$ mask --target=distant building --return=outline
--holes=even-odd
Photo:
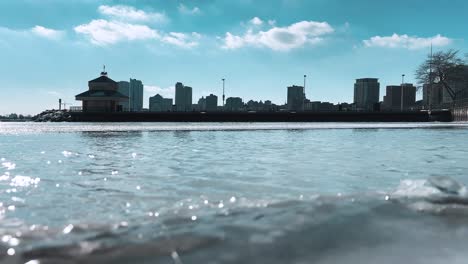
[[[294,85],[287,88],[287,102],[288,110],[291,111],[303,111],[304,109],[304,102],[306,98],[305,99],[304,87],[302,86],[298,86]]]
[[[206,97],[206,105],[205,110],[211,112],[217,111],[218,101],[218,97],[216,95],[210,94],[210,95]]]
[[[235,112],[242,111],[244,107],[244,104],[241,98],[237,97],[230,97],[226,99],[225,109],[223,110],[230,112]]]
[[[328,102],[314,101],[311,102],[309,101],[305,103],[304,109],[305,111],[316,112],[332,112],[340,110],[338,106]]]
[[[88,82],[89,90],[80,94],[76,95],[76,100],[82,101],[82,112],[111,112],[122,111],[122,107],[119,107],[120,102],[124,101],[128,101],[128,97],[118,92],[118,83],[107,77],[107,72],[104,70],[101,74],[101,76],[95,79]]]
[[[383,104],[383,108],[384,110],[393,111],[399,111],[401,107],[401,86],[400,86],[391,85],[386,87],[386,94],[384,97]]]
[[[178,82],[175,86],[175,102],[176,108],[178,112],[183,112],[192,111],[192,88],[188,86],[184,86],[182,83]]]
[[[442,103],[443,93],[443,88],[441,84],[431,84],[433,85],[428,84],[424,84],[423,87],[423,103],[426,107],[427,108],[434,106],[436,107]]]
[[[119,106],[122,110],[123,111],[130,111],[129,105],[130,103],[130,98],[129,89],[130,83],[127,81],[119,81],[118,84],[118,92],[128,97],[129,97],[129,99],[125,101],[121,101],[119,104]]]
[[[130,79],[130,81],[122,81],[118,82],[118,91],[122,94],[129,97],[129,98],[126,102],[122,102],[119,104],[124,111],[142,111],[143,107],[143,85],[141,81],[134,79]]]
[[[130,79],[129,89],[130,95],[130,110],[133,111],[142,111],[143,107],[143,92],[144,88],[143,83],[139,80],[134,79]]]
[[[401,111],[402,90],[403,92],[403,110],[407,110],[415,107],[416,99],[416,87],[412,84],[402,84],[404,85],[395,86],[395,85],[386,87],[386,94],[384,97],[383,105],[383,109],[393,111]]]
[[[206,111],[206,101],[205,97],[202,96],[198,101],[197,105],[197,109],[200,111]]]
[[[354,88],[354,103],[357,110],[361,110],[370,111],[374,110],[375,105],[379,103],[380,85],[377,78],[365,78],[361,79],[357,79]]]
[[[169,98],[164,98],[160,95],[158,94],[154,96],[149,98],[149,111],[154,112],[167,112],[172,111],[173,99]]]

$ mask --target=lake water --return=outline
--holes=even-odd
[[[0,123],[0,262],[7,263],[343,263],[468,263],[468,198],[463,184],[468,183],[468,124],[389,124],[375,123],[353,124],[339,123],[219,124],[163,123],[159,124],[21,123]]]

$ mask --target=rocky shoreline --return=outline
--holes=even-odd
[[[68,122],[72,120],[71,114],[67,111],[65,110],[46,110],[32,118],[32,121],[37,122]]]

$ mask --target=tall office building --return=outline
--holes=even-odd
[[[357,79],[354,85],[354,102],[356,109],[361,110],[372,111],[377,103],[379,103],[380,85],[377,78],[364,78],[362,79]]]
[[[139,80],[134,79],[130,79],[129,91],[130,93],[130,107],[131,111],[142,111],[143,107],[143,85],[141,81]]]
[[[302,86],[298,86],[294,85],[287,88],[287,104],[288,110],[293,111],[303,111],[304,109],[304,104],[305,98],[304,87]]]
[[[216,95],[210,94],[210,95],[206,97],[206,111],[213,112],[217,111],[218,103],[218,97]]]
[[[118,91],[124,95],[130,98],[125,102],[120,102],[119,105],[121,106],[123,111],[142,111],[143,107],[143,85],[141,81],[134,79],[130,79],[130,82],[126,81],[122,81],[118,82]]]
[[[180,112],[184,112],[191,111],[192,109],[192,88],[188,86],[184,86],[182,83],[178,82],[175,86],[175,100],[176,110]]]
[[[149,111],[154,112],[167,112],[172,111],[173,99],[171,98],[164,98],[160,95],[158,94],[154,96],[149,98]]]
[[[119,108],[121,108],[123,112],[124,111],[129,111],[130,97],[129,91],[130,83],[127,81],[119,81],[118,84],[118,92],[128,97],[128,99],[123,101],[120,101],[119,104]]]
[[[386,94],[384,97],[383,108],[387,110],[396,111],[401,111],[401,103],[403,98],[403,110],[407,110],[415,106],[416,102],[416,87],[412,84],[407,83],[402,85],[397,86],[395,85],[386,87]],[[403,90],[403,95],[401,94]]]

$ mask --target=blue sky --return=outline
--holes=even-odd
[[[286,99],[286,86],[303,83],[302,76],[308,74],[306,94],[312,100],[336,102],[352,102],[354,79],[364,77],[380,77],[382,98],[385,85],[401,83],[401,74],[406,74],[408,82],[413,82],[414,70],[429,51],[431,41],[435,50],[459,49],[467,53],[466,34],[468,2],[462,0],[331,0],[105,0],[1,0],[0,5],[0,73],[1,81],[0,114],[15,112],[29,114],[56,107],[59,97],[71,105],[80,105],[73,99],[75,95],[87,89],[87,81],[98,76],[104,63],[111,78],[117,81],[138,78],[145,84],[145,107],[148,97],[157,93],[173,98],[173,86],[178,80],[194,88],[194,103],[204,94],[221,94],[221,78],[226,78],[226,95],[258,100],[270,100],[281,105]]]

